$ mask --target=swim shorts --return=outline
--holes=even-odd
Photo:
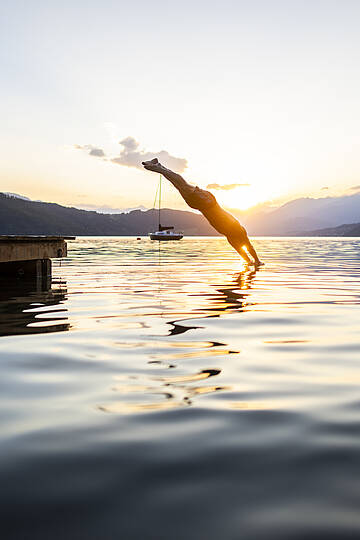
[[[190,207],[201,211],[205,211],[211,207],[217,204],[215,196],[211,193],[196,186],[194,189],[183,195],[187,203]]]

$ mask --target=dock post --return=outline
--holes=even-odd
[[[72,237],[42,236],[4,236],[0,235],[0,277],[4,277],[16,279],[34,280],[43,284],[48,281],[51,282],[51,258],[59,258],[66,257],[67,253],[67,245],[65,240],[75,239]]]
[[[0,275],[9,277],[20,278],[27,278],[32,277],[41,278],[51,276],[51,259],[36,259],[34,260],[14,261],[1,263],[0,268]]]

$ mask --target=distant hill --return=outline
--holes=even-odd
[[[31,200],[30,198],[20,195],[16,193],[8,192],[3,192],[2,194],[9,197],[14,198],[16,198],[29,201]]]
[[[262,211],[245,214],[241,218],[248,229],[250,234],[261,235],[279,235],[283,234],[287,235],[292,234],[296,235],[325,228],[330,228],[339,226],[345,223],[356,223],[360,222],[360,192],[350,195],[336,197],[312,198],[301,198],[290,201],[283,205],[275,209],[270,209],[266,208]]]
[[[335,227],[328,228],[311,231],[304,233],[304,236],[333,236],[348,237],[346,236],[353,237],[360,237],[360,223],[354,223],[352,224],[345,224]]]
[[[75,235],[105,236],[110,235],[146,235],[157,227],[158,210],[150,210],[146,211],[136,210],[127,213],[117,214],[103,214],[93,211],[89,211],[63,206],[53,203],[38,202],[0,193],[0,234]],[[163,209],[161,216],[163,225],[174,225],[176,229],[181,230],[187,235],[216,235],[216,231],[211,227],[202,215],[191,212]]]
[[[87,235],[101,236],[108,235],[146,235],[157,226],[157,210],[134,210],[121,213],[105,213],[62,206],[57,204],[29,200],[17,194],[0,194],[0,234],[34,234]],[[231,210],[246,227],[250,235],[321,236],[340,235],[358,236],[358,229],[360,221],[360,192],[349,196],[318,198],[302,198],[291,201],[275,209],[264,206],[260,209],[251,209],[247,211]],[[176,210],[162,209],[162,225],[173,225],[187,235],[217,235],[216,231],[210,226],[203,216],[198,213]],[[342,225],[351,222],[349,225]]]

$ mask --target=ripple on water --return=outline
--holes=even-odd
[[[4,489],[1,496],[2,524],[6,539],[87,539],[225,539],[353,538],[359,536],[359,406],[360,243],[357,239],[307,238],[267,238],[254,240],[267,265],[256,272],[243,266],[223,238],[190,238],[164,246],[131,238],[80,238],[70,244],[69,258],[55,265],[53,286],[28,284],[6,286],[0,293],[0,388],[1,454],[0,475]]]

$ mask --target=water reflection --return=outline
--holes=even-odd
[[[226,287],[217,289],[217,291],[223,295],[222,307],[219,308],[223,311],[231,309],[241,310],[248,304],[247,300],[255,277],[258,270],[254,269],[247,269],[235,275],[231,284]]]
[[[67,310],[64,304],[67,298],[67,293],[66,282],[60,281],[56,281],[51,284],[50,280],[11,280],[6,282],[6,286],[3,285],[0,290],[0,336],[6,336],[55,332],[59,332],[69,330],[70,326],[68,321]]]
[[[179,245],[162,247],[162,265],[157,265],[157,250],[151,242],[125,238],[79,239],[70,246],[69,257],[53,271],[68,281],[64,299],[44,298],[56,289],[3,293],[1,319],[8,329],[11,318],[20,320],[22,330],[42,323],[38,317],[67,316],[58,309],[68,308],[71,331],[0,339],[0,468],[3,537],[36,540],[124,538],[130,540],[149,537],[199,540],[332,538],[358,538],[360,534],[359,504],[359,410],[360,240],[350,239],[257,239],[257,246],[267,265],[256,273],[243,268],[224,239],[184,239]],[[58,522],[60,509],[61,527],[56,534],[53,524]]]
[[[220,317],[222,312],[230,310],[241,311],[249,304],[248,299],[252,285],[258,270],[250,269],[247,266],[244,270],[235,274],[230,282],[221,286],[214,284],[209,284],[215,289],[215,293],[200,294],[194,293],[189,296],[196,297],[206,298],[207,302],[206,306],[202,306],[198,309],[204,313],[202,317]],[[173,335],[180,334],[190,330],[200,328],[200,326],[193,326],[180,324],[192,319],[188,317],[184,319],[175,320],[168,323],[173,327],[168,334]]]
[[[184,374],[171,376],[165,375],[155,377],[151,374],[140,377],[136,376],[125,377],[122,382],[111,388],[112,392],[121,395],[121,400],[117,400],[106,405],[99,405],[98,410],[109,413],[125,413],[157,410],[188,406],[192,405],[194,397],[201,395],[233,390],[231,385],[218,385],[198,384],[204,382],[211,377],[218,377],[223,370],[213,366],[205,367],[199,371],[192,372],[191,364],[186,370],[186,362],[193,359],[199,362],[203,357],[206,362],[213,362],[217,357],[222,363],[226,356],[239,354],[240,350],[233,350],[228,348],[225,342],[208,341],[204,342],[197,341],[187,342],[178,341],[172,342],[169,338],[203,328],[190,322],[195,319],[219,318],[223,313],[233,311],[241,313],[247,304],[253,281],[256,275],[256,270],[246,268],[242,271],[234,274],[229,283],[220,284],[209,284],[214,292],[206,293],[193,293],[188,296],[201,299],[201,306],[193,302],[187,317],[166,322],[172,327],[168,335],[163,340],[156,343],[142,343],[143,350],[150,346],[154,347],[156,352],[149,352],[148,365],[157,365],[163,369],[178,369],[185,370]],[[166,311],[162,311],[162,284],[160,279],[157,288],[160,311],[160,317],[166,316]],[[151,400],[151,396],[156,396],[156,401]],[[175,347],[176,353],[170,350]]]

